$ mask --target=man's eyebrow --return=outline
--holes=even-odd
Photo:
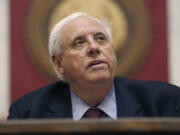
[[[106,33],[104,32],[99,31],[101,32],[96,32],[95,35],[97,35],[102,34],[106,36]]]
[[[86,37],[83,35],[79,35],[72,38],[72,43],[73,43],[77,40],[84,39]],[[107,34],[103,31],[100,31],[96,32],[92,35],[98,35],[102,34],[107,37]]]
[[[84,38],[84,36],[80,35],[78,36],[77,36],[72,39],[72,42],[73,44],[76,40],[80,40]]]
[[[100,31],[102,32],[97,32],[96,31],[95,36],[99,36],[99,35],[103,36],[107,39],[109,39],[108,34],[105,32],[104,32]]]

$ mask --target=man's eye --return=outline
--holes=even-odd
[[[96,38],[97,41],[101,43],[104,43],[106,39],[107,38],[103,35],[98,35]]]
[[[84,43],[84,41],[82,40],[78,40],[74,42],[74,46],[82,46]]]
[[[99,35],[98,40],[105,40],[105,37],[104,36],[100,36]]]

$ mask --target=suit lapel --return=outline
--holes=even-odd
[[[69,85],[67,86],[66,84],[66,86],[62,88],[58,88],[58,86],[56,91],[57,91],[56,95],[52,98],[52,101],[48,108],[48,112],[47,117],[52,118],[72,118],[72,108],[71,101],[70,92]]]
[[[115,90],[117,105],[117,116],[120,117],[134,117],[143,116],[142,108],[133,94],[133,89],[131,88],[130,90],[127,86],[127,80],[123,79],[124,78],[115,77],[114,86],[115,84]],[[48,108],[47,118],[72,118],[72,108],[70,92],[69,85],[67,85],[63,87],[57,87],[56,93],[51,100],[52,101]]]
[[[135,117],[142,116],[142,113],[141,106],[135,98],[135,96],[133,96],[133,89],[128,89],[127,87],[127,83],[125,79],[116,77],[114,83],[115,81],[115,89],[117,105],[117,116],[120,117]]]

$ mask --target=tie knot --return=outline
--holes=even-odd
[[[103,116],[103,113],[100,109],[96,108],[91,108],[85,113],[84,117],[87,118],[99,118]]]

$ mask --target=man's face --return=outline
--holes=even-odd
[[[114,78],[115,71],[116,65],[116,57],[113,49],[109,39],[108,38],[107,34],[104,29],[100,24],[93,20],[88,18],[89,17],[78,17],[67,24],[63,30],[63,31],[60,43],[61,43],[61,57],[60,55],[58,59],[59,59],[61,63],[59,67],[59,69],[60,73],[64,74],[66,78],[70,84],[75,83],[82,83],[86,82],[91,83],[95,83],[101,81],[112,79]]]

